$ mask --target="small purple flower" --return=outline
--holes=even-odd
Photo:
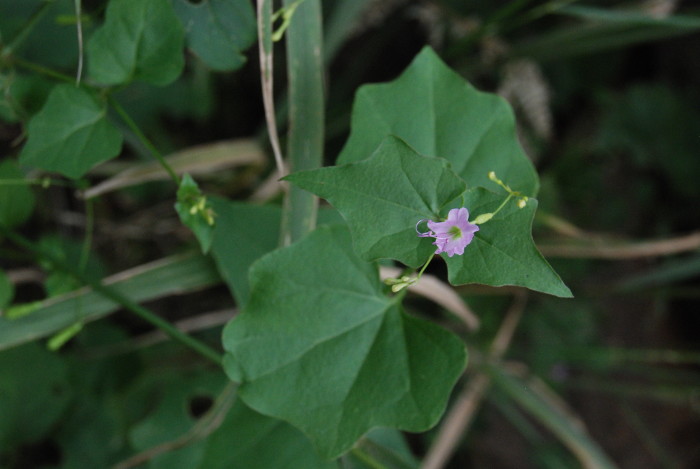
[[[418,231],[418,224],[426,220],[420,220],[416,226],[416,230],[419,237],[431,237],[435,238],[433,245],[438,246],[434,254],[439,254],[445,252],[450,258],[455,254],[462,255],[466,246],[473,240],[474,233],[480,230],[476,224],[473,224],[468,221],[469,213],[466,208],[450,209],[446,222],[436,222],[431,220],[427,220],[427,224],[430,231],[422,233]]]

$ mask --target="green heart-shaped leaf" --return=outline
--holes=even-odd
[[[109,85],[125,84],[133,80],[138,80],[157,85],[165,85],[175,80],[180,74],[185,64],[182,51],[184,43],[184,30],[168,0],[110,0],[107,8],[105,23],[92,37],[87,45],[88,68],[91,78],[98,82]]]
[[[389,137],[371,157],[361,162],[291,174],[287,180],[330,201],[348,222],[356,248],[362,257],[369,260],[384,258],[395,259],[415,268],[422,264],[436,251],[431,238],[420,238],[416,232],[416,223],[422,219],[439,220],[449,207],[466,206],[473,221],[478,215],[494,212],[508,194],[495,194],[479,187],[464,193],[465,183],[449,169],[449,164],[442,159],[421,157],[398,139]],[[443,253],[448,265],[449,279],[452,284],[480,283],[494,286],[517,285],[559,296],[572,296],[570,291],[536,249],[531,234],[532,222],[538,201],[530,198],[524,209],[519,209],[515,201],[509,202],[493,219],[481,225],[471,244],[466,247],[464,254],[450,257]]]
[[[423,431],[434,425],[442,413],[451,389],[465,366],[465,348],[457,337],[432,323],[406,315],[396,299],[384,296],[375,266],[362,261],[354,254],[346,227],[321,227],[294,245],[270,253],[255,263],[250,271],[251,297],[243,313],[229,323],[224,330],[223,343],[227,353],[224,360],[225,370],[233,380],[241,382],[239,394],[246,404],[259,412],[288,421],[306,433],[324,457],[334,457],[349,449],[360,436],[374,426],[389,426],[411,431]]]
[[[318,455],[307,438],[297,429],[285,422],[262,415],[245,406],[240,400],[236,400],[220,427],[205,440],[206,446],[204,456],[196,469],[230,469],[234,468],[257,469],[339,469],[338,463],[324,460]]]
[[[211,251],[218,269],[234,297],[239,308],[245,306],[249,298],[250,290],[248,280],[248,271],[253,262],[277,247],[280,238],[279,231],[281,216],[280,206],[247,204],[213,197],[211,201],[216,217],[213,240]]]
[[[383,258],[395,259],[415,268],[423,264],[434,250],[429,244],[421,243],[421,238],[417,237],[415,227],[419,219],[437,219],[443,207],[463,193],[467,186],[450,168],[449,163],[443,159],[422,157],[398,138],[388,137],[368,159],[357,163],[295,173],[285,177],[289,181],[326,199],[343,215],[350,227],[357,250],[362,257],[368,260]]]
[[[71,85],[58,85],[52,91],[42,109],[33,117],[28,126],[28,140],[20,155],[20,163],[49,171],[55,171],[71,178],[79,178],[94,166],[119,154],[122,143],[121,133],[106,119],[106,107],[85,90]]]
[[[536,248],[530,231],[537,206],[537,200],[530,198],[524,208],[520,209],[514,201],[510,202],[488,222],[481,225],[473,240],[466,248],[463,255],[456,255],[452,257],[442,254],[447,264],[449,281],[454,285],[477,283],[494,286],[515,285],[562,297],[572,297],[570,291]],[[480,187],[467,192],[464,197],[465,205],[470,210],[470,218],[474,219],[480,214],[494,212],[507,195],[492,193]]]
[[[493,170],[515,190],[529,196],[536,195],[538,184],[536,172],[518,142],[513,113],[506,101],[495,95],[478,91],[456,73],[447,67],[432,49],[425,47],[398,79],[390,83],[367,85],[359,89],[354,101],[350,136],[338,159],[338,165],[366,159],[387,135],[394,135],[401,138],[422,155],[445,158],[452,163],[453,170],[463,178],[469,186],[483,186],[488,182],[487,173]]]
[[[249,0],[206,0],[196,3],[189,0],[174,0],[175,11],[185,27],[188,45],[197,56],[214,70],[227,71],[238,69],[245,63],[246,59],[242,52],[252,44],[256,37],[256,25],[254,13]]]

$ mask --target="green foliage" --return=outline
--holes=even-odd
[[[6,312],[6,317],[0,317],[0,350],[45,337],[70,326],[77,320],[89,322],[119,310],[121,306],[93,291],[88,290],[73,294],[68,294],[27,305],[15,306]],[[215,284],[221,280],[210,260],[201,256],[187,255],[180,255],[153,262],[122,273],[115,277],[107,278],[107,284],[134,301],[141,302],[155,299],[165,296],[200,289]],[[16,308],[21,308],[27,313],[16,319],[9,319],[11,311]]]
[[[253,262],[274,249],[278,245],[281,214],[280,208],[275,206],[257,206],[248,204],[232,202],[217,198],[212,198],[212,205],[217,217],[214,229],[215,233],[212,248],[212,255],[221,274],[238,305],[245,306],[250,296],[250,288],[248,280],[248,272]]]
[[[47,66],[62,69],[75,66],[78,55],[78,50],[74,14],[74,0],[0,0],[0,37],[4,46],[10,46],[13,53],[20,53],[24,58],[41,63]],[[90,31],[92,25],[90,21],[85,19],[83,26],[86,33]],[[6,47],[2,52],[7,52]]]
[[[368,456],[378,463],[392,469],[418,469],[420,466],[420,462],[413,454],[403,434],[398,430],[387,428],[376,428],[368,432],[365,437],[358,442],[356,446],[362,453],[352,452],[345,458],[344,465],[349,469],[364,469],[374,464],[362,459]]]
[[[253,411],[238,400],[230,411],[219,429],[206,440],[206,454],[198,467],[202,469],[225,469],[237,466],[253,469],[333,469],[338,467],[337,463],[327,461],[318,456],[308,439],[298,430],[285,422],[265,416]]]
[[[473,378],[490,380],[482,401],[496,406],[529,448],[507,447],[517,465],[614,468],[615,442],[604,440],[608,457],[590,435],[604,435],[599,418],[628,396],[691,408],[696,405],[698,353],[647,347],[652,331],[693,331],[698,256],[620,264],[559,260],[553,265],[576,285],[577,300],[534,245],[533,219],[544,254],[577,252],[579,246],[615,252],[618,239],[589,232],[601,226],[617,235],[666,236],[698,228],[697,142],[700,131],[693,47],[651,47],[628,52],[622,47],[698,31],[700,20],[678,2],[645,2],[637,8],[616,9],[562,2],[439,0],[428,7],[400,1],[387,10],[368,0],[283,0],[283,8],[297,8],[275,53],[274,94],[278,120],[292,186],[271,195],[272,169],[259,164],[261,144],[226,146],[216,158],[181,160],[171,168],[159,155],[218,139],[251,138],[262,126],[258,61],[239,74],[228,74],[243,67],[257,32],[252,0],[0,0],[0,385],[0,467],[11,469],[31,467],[91,468],[116,467],[139,452],[150,468],[417,469],[425,455],[445,443],[439,433],[412,436],[410,448],[401,431],[424,431],[439,422],[450,396],[468,392]],[[428,264],[436,247],[416,232],[427,219],[442,220],[455,207],[466,207],[480,229],[464,253]],[[486,465],[483,441],[503,441],[474,406],[475,424],[445,466]],[[644,424],[646,409],[628,400],[616,431],[627,422],[653,463],[681,466]],[[597,411],[578,418],[563,400],[572,387],[582,401],[592,389]],[[394,82],[361,86],[365,82],[394,76],[423,42],[435,43],[454,71],[431,48],[424,48]],[[471,332],[431,302],[453,311],[474,310],[480,326]],[[530,125],[517,128],[510,105],[496,95],[477,91],[463,76],[480,88],[503,91]],[[79,189],[106,182],[120,185],[86,204]],[[204,254],[163,257],[190,247],[182,224],[192,230]],[[536,200],[540,181],[519,140],[546,174],[545,197]],[[643,245],[686,248],[698,239],[693,234],[677,242]],[[161,176],[159,163],[179,185],[146,182]],[[270,31],[278,25],[262,24],[264,49],[271,50]],[[320,168],[321,162],[342,147],[335,167]],[[183,343],[211,360],[205,364],[182,349]],[[467,346],[476,364],[463,376]],[[560,59],[603,51],[585,62]],[[531,136],[538,117],[549,130]],[[317,194],[335,207],[317,210]],[[609,348],[601,343],[629,343],[637,348]],[[75,83],[79,57],[88,68]],[[411,285],[394,296],[388,285]],[[43,176],[47,170],[79,181]],[[111,124],[108,113],[117,112],[122,122]],[[492,170],[513,189],[495,183]],[[274,5],[261,1],[267,19]],[[522,292],[522,287],[562,298]],[[403,18],[410,8],[420,22]],[[95,168],[123,151],[124,157]],[[599,325],[614,315],[613,328]],[[160,330],[145,329],[142,318]]]
[[[165,386],[162,395],[154,409],[142,420],[132,427],[129,436],[130,441],[136,450],[142,451],[159,444],[174,440],[186,434],[199,416],[192,415],[193,403],[196,399],[209,404],[213,403],[215,397],[223,388],[225,380],[221,373],[206,372],[191,374],[184,380],[180,381],[178,376],[173,376],[174,379],[163,382]],[[156,457],[150,462],[149,467],[154,469],[159,468],[191,468],[200,467],[198,463],[203,457],[204,443],[200,441],[190,445],[170,451]]]
[[[288,421],[303,430],[325,457],[337,456],[350,447],[364,432],[375,426],[392,426],[411,431],[422,431],[433,425],[442,413],[451,388],[464,367],[465,351],[459,340],[448,332],[426,321],[405,315],[397,297],[384,297],[374,266],[360,260],[353,251],[347,231],[344,227],[321,227],[298,243],[263,257],[251,269],[251,297],[245,311],[225,328],[223,340],[226,349],[225,368],[232,380],[240,381],[239,395],[253,409]],[[314,263],[304,261],[313,257]]]
[[[197,184],[188,173],[182,177],[177,193],[177,200],[175,208],[182,223],[191,229],[199,242],[202,251],[205,255],[210,249],[214,232],[215,216],[215,212],[210,206],[206,198],[201,192]]]
[[[7,305],[11,303],[14,295],[14,287],[12,283],[4,271],[0,269],[0,311],[2,311]]]
[[[44,103],[48,95],[53,88],[53,83],[39,76],[16,73],[4,76],[0,73],[0,90],[2,93],[0,96],[0,121],[15,123],[19,122],[36,113]]]
[[[357,93],[353,107],[350,137],[338,158],[339,165],[368,158],[388,134],[397,136],[422,155],[443,158],[451,162],[453,170],[464,179],[468,186],[483,186],[488,183],[487,173],[494,171],[515,190],[529,196],[535,196],[538,188],[537,175],[517,140],[514,117],[509,105],[500,97],[478,91],[443,63],[432,49],[425,47],[398,79],[389,83],[363,86]]]
[[[93,255],[89,257],[89,252],[84,251],[85,247],[83,243],[68,239],[50,235],[42,237],[39,243],[43,249],[51,253],[58,258],[73,265],[81,266],[83,271],[88,275],[97,278],[105,277],[106,269],[103,263]],[[69,274],[58,269],[50,263],[45,263],[43,266],[47,274],[44,287],[48,297],[56,296],[73,291],[83,286],[80,282]]]
[[[532,386],[528,386],[523,380],[519,379],[504,371],[491,367],[489,373],[495,385],[512,398],[525,410],[534,416],[560,438],[565,445],[576,455],[584,466],[605,469],[613,469],[617,467],[602,450],[598,444],[590,438],[583,428],[561,408],[552,404],[552,397],[548,395],[546,400],[541,394],[533,391]]]
[[[29,344],[0,353],[0,416],[0,456],[22,442],[36,442],[43,438],[56,423],[65,410],[70,398],[67,366],[59,357],[44,350],[37,344]]]
[[[251,266],[256,260],[275,249],[278,245],[280,236],[281,208],[276,205],[256,205],[212,197],[211,202],[216,218],[215,231],[211,254],[222,277],[239,306],[244,307],[249,300],[250,292],[248,273]],[[318,224],[339,224],[344,222],[338,213],[328,207],[318,211]]]
[[[34,208],[35,202],[35,198],[31,190],[25,183],[25,178],[23,173],[14,161],[7,159],[0,162],[0,226],[11,228],[18,226],[25,222],[31,214]]]
[[[530,198],[524,208],[520,208],[513,202],[509,203],[489,221],[481,225],[472,242],[466,249],[462,256],[444,257],[447,264],[450,284],[458,285],[468,283],[478,283],[495,286],[515,285],[561,297],[572,297],[571,292],[547,262],[537,250],[531,235],[532,224],[537,206],[537,200]],[[464,196],[464,205],[472,211],[472,218],[482,213],[491,213],[503,202],[504,194],[496,194],[481,188],[469,190]]]
[[[242,67],[246,61],[245,56],[241,53],[252,44],[256,36],[256,26],[255,19],[251,5],[248,0],[205,0],[195,3],[188,0],[172,0],[175,12],[182,22],[185,28],[188,46],[201,60],[214,70],[221,71],[231,71]]]
[[[328,469],[338,467],[333,463],[324,461],[316,454],[307,438],[298,430],[286,423],[260,414],[245,406],[240,400],[236,400],[230,408],[224,406],[218,418],[223,419],[219,426],[202,427],[202,432],[187,445],[159,455],[150,461],[148,468],[187,469],[211,469],[237,467],[256,469]],[[200,411],[217,412],[217,396],[220,400],[227,379],[219,372],[201,371],[187,373],[184,380],[180,374],[171,371],[151,379],[149,385],[155,388],[159,394],[152,409],[130,431],[129,438],[135,448],[142,451],[166,443],[171,442],[186,435],[198,419],[208,419],[207,414],[199,415]]]
[[[57,85],[52,91],[40,112],[33,117],[28,126],[28,140],[20,155],[20,163],[49,171],[55,171],[71,178],[79,178],[94,166],[118,155],[121,149],[122,137],[118,130],[107,120],[105,104],[97,100],[90,92],[72,85]]]
[[[452,171],[448,162],[442,159],[422,157],[402,141],[390,136],[366,160],[356,163],[291,174],[285,179],[328,200],[344,216],[351,230],[356,249],[363,258],[370,261],[385,258],[395,259],[415,268],[423,264],[434,251],[434,247],[416,235],[416,225],[420,219],[435,219],[444,214],[444,207],[463,193],[466,188],[465,183]]]
[[[416,224],[422,219],[437,219],[440,214],[445,215],[444,207],[462,195],[461,204],[470,209],[472,219],[480,214],[493,212],[505,198],[480,188],[463,193],[466,186],[443,159],[421,157],[400,140],[391,137],[383,143],[370,158],[356,163],[292,174],[286,179],[329,200],[345,217],[351,229],[355,245],[361,255],[368,260],[387,258],[398,260],[414,268],[425,262],[435,249],[429,241],[416,235]],[[537,202],[531,198],[522,210],[512,202],[487,223],[483,224],[462,256],[449,257],[443,254],[448,266],[450,283],[454,284],[479,283],[496,286],[517,285],[559,296],[571,296],[571,292],[537,251],[530,233]]]
[[[165,85],[175,80],[180,74],[184,65],[182,50],[184,43],[184,32],[169,0],[111,0],[107,8],[105,23],[93,36],[88,43],[87,52],[89,74],[95,81],[108,85],[124,84],[137,80],[157,85]]]

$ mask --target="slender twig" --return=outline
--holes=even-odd
[[[143,348],[152,346],[168,339],[168,335],[158,329],[133,338],[120,342],[88,349],[83,352],[83,357],[94,359],[99,359],[133,351]],[[234,317],[238,310],[223,310],[203,313],[198,315],[175,322],[174,325],[177,329],[185,333],[189,333],[196,332],[224,325]]]
[[[49,262],[57,269],[69,274],[84,284],[89,286],[96,292],[120,305],[161,330],[172,338],[189,347],[204,357],[221,366],[222,358],[218,352],[202,342],[180,331],[170,323],[146,308],[140,305],[121,293],[105,285],[101,281],[93,279],[76,268],[15,232],[11,231],[0,225],[0,233],[18,245],[42,259]]]
[[[540,222],[557,233],[569,237],[577,239],[590,239],[590,237],[595,235],[587,232],[576,226],[567,220],[539,209],[536,213],[536,221]]]
[[[700,231],[684,236],[656,241],[637,242],[618,245],[597,243],[593,245],[555,244],[537,244],[540,251],[545,257],[573,258],[589,258],[619,260],[655,257],[670,255],[700,249]]]
[[[489,352],[489,356],[491,360],[500,360],[505,353],[512,339],[525,307],[527,299],[527,294],[525,290],[520,290],[515,294],[513,302],[510,306],[502,323],[491,345]]]
[[[25,283],[43,283],[46,277],[46,274],[40,270],[36,268],[21,268],[23,269],[18,269],[6,271],[7,276],[12,284],[17,285]]]
[[[472,378],[469,383],[462,391],[448,413],[442,424],[437,438],[431,447],[422,464],[421,469],[440,469],[447,463],[463,434],[468,427],[474,414],[481,402],[482,398],[490,383],[490,379],[487,375],[480,373]]]
[[[447,463],[479,407],[490,384],[490,377],[484,373],[478,372],[472,377],[468,386],[463,389],[454,405],[450,409],[440,429],[435,442],[431,447],[422,464],[421,469],[441,469]],[[518,291],[489,349],[489,361],[498,361],[505,353],[511,341],[524,310],[527,297],[525,291]]]
[[[82,76],[83,64],[83,36],[82,23],[81,0],[75,0],[74,2],[75,6],[76,20],[77,35],[78,45],[78,62],[76,74],[76,86],[79,86],[81,81]]]
[[[265,116],[268,129],[268,133],[274,156],[277,168],[278,178],[282,178],[286,175],[286,171],[283,160],[277,128],[275,110],[273,90],[273,47],[271,35],[272,25],[271,14],[272,16],[272,0],[257,0],[257,12],[258,14],[257,23],[259,42],[259,56],[261,72],[261,81]]]
[[[75,83],[75,78],[71,76],[62,73],[41,65],[30,62],[15,56],[12,56],[10,60],[12,64],[17,65],[22,68],[56,79],[60,81],[71,83]]]
[[[151,141],[143,133],[138,126],[119,103],[114,97],[110,96],[109,99],[110,104],[115,110],[129,128],[136,136],[139,140],[159,162],[168,173],[175,184],[179,186],[180,181],[176,173]]]
[[[113,466],[113,469],[129,469],[140,465],[152,459],[161,454],[168,452],[173,451],[205,438],[218,429],[221,425],[234,402],[236,396],[237,384],[233,383],[229,383],[217,398],[214,404],[207,414],[203,417],[186,433],[180,437],[175,439],[155,446],[137,454],[134,456]]]

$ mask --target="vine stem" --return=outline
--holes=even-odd
[[[125,123],[141,142],[158,161],[163,167],[177,186],[179,186],[180,181],[176,173],[155,146],[143,133],[138,126],[113,96],[109,96],[109,103],[119,115]]]
[[[278,135],[275,112],[273,89],[273,55],[272,32],[272,0],[257,0],[257,24],[259,40],[259,56],[261,72],[261,83],[265,116],[267,124],[269,139],[272,147],[279,178],[285,177],[286,173]]]
[[[75,78],[62,73],[32,62],[30,62],[15,56],[12,56],[9,60],[11,64],[15,64],[22,68],[53,78],[57,80],[70,83],[75,83]]]
[[[421,278],[423,274],[427,267],[435,256],[433,254],[425,263],[421,269],[418,273],[416,279],[416,281]]]
[[[83,47],[82,13],[81,0],[74,0],[74,6],[76,14],[76,28],[78,44],[78,62],[76,74],[76,86],[79,86],[81,81],[82,75],[84,54]]]
[[[538,244],[538,248],[545,257],[566,258],[581,258],[615,260],[627,260],[654,257],[666,256],[700,249],[700,230],[688,235],[653,241],[643,241],[620,243],[598,241],[594,243],[580,244],[563,243],[551,244]]]
[[[39,257],[49,261],[54,267],[74,277],[81,282],[89,286],[96,292],[120,305],[161,330],[173,339],[187,346],[204,357],[221,366],[222,362],[222,355],[207,345],[182,332],[167,321],[163,319],[150,310],[140,305],[124,295],[105,285],[101,281],[92,279],[80,271],[21,235],[0,225],[0,233],[19,246]]]

